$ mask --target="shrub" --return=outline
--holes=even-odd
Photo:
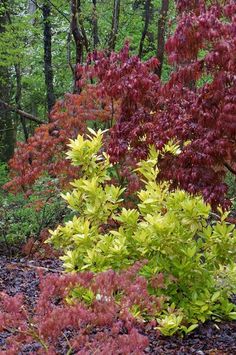
[[[60,198],[58,191],[54,190],[49,192],[49,188],[46,195],[45,184],[50,184],[51,180],[45,177],[39,180],[37,184],[35,184],[33,194],[27,198],[22,194],[19,193],[15,195],[4,192],[0,195],[0,200],[1,204],[0,209],[0,240],[1,250],[5,249],[5,253],[11,254],[18,251],[20,247],[26,243],[23,249],[25,254],[33,254],[37,250],[38,252],[42,245],[45,249],[43,242],[39,239],[45,239],[46,233],[48,239],[48,228],[54,228],[58,223],[62,222],[66,214],[66,205]],[[44,192],[42,196],[42,191]]]
[[[233,208],[234,209],[235,209],[236,199],[236,176],[231,173],[228,173],[226,177],[226,182],[228,186],[228,195],[232,202]]]
[[[205,204],[201,197],[193,196],[182,190],[171,190],[168,182],[157,182],[159,170],[157,166],[158,160],[165,154],[180,154],[179,146],[171,142],[160,151],[151,146],[148,159],[140,162],[137,169],[143,182],[143,186],[135,195],[138,200],[137,209],[122,208],[124,189],[111,183],[112,166],[107,155],[102,152],[102,131],[96,133],[91,130],[92,135],[85,139],[81,136],[71,142],[68,157],[72,160],[72,164],[80,167],[81,177],[72,183],[73,191],[62,196],[77,215],[70,221],[51,232],[50,243],[64,250],[65,255],[62,257],[66,271],[80,271],[87,270],[98,272],[110,269],[117,270],[125,269],[137,261],[148,259],[147,263],[139,272],[147,279],[150,294],[160,297],[164,295],[167,300],[163,311],[156,314],[161,330],[164,334],[171,334],[178,330],[188,331],[186,325],[191,324],[193,329],[199,321],[203,322],[208,318],[219,319],[226,316],[235,317],[234,306],[227,299],[233,291],[219,286],[219,280],[222,276],[222,267],[231,267],[235,261],[236,249],[236,227],[225,222],[228,214],[221,211],[220,221],[210,221],[210,206]]]
[[[0,188],[6,183],[8,179],[7,166],[6,164],[1,162],[0,165]]]
[[[5,189],[12,192],[23,192],[28,194],[32,193],[32,188],[37,182],[46,175],[50,177],[56,187],[60,186],[61,188],[67,186],[69,181],[77,176],[77,169],[73,169],[71,165],[65,159],[66,148],[70,138],[75,139],[77,135],[86,132],[87,126],[92,123],[103,126],[109,126],[111,117],[115,120],[117,116],[116,105],[112,105],[105,97],[102,101],[97,98],[95,90],[84,84],[83,91],[80,95],[70,94],[66,94],[63,100],[58,100],[50,114],[50,123],[41,124],[35,131],[33,136],[29,138],[27,142],[19,142],[13,158],[9,162],[11,176],[11,180],[5,185]],[[48,189],[47,184],[44,189]]]
[[[144,312],[155,313],[161,306],[161,299],[148,295],[146,281],[143,277],[137,275],[138,270],[142,265],[138,263],[120,274],[112,271],[96,275],[89,272],[64,276],[50,275],[45,278],[41,277],[39,298],[32,314],[32,305],[28,306],[24,303],[21,294],[13,297],[0,293],[0,331],[6,331],[8,335],[5,350],[0,353],[15,355],[28,349],[36,354],[48,354],[52,355],[60,353],[65,354],[73,353],[80,354],[89,354],[93,353],[102,354],[112,353],[133,354],[143,354],[144,350],[148,345],[148,338],[141,334],[142,324],[133,316]]]

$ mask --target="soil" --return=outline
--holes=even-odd
[[[187,336],[183,338],[176,336],[168,337],[160,336],[153,328],[146,328],[143,334],[149,338],[149,346],[145,350],[144,354],[187,355],[191,354],[202,355],[236,355],[236,322],[224,322],[216,324],[209,322],[199,326],[199,328]],[[46,273],[56,272],[60,273],[62,269],[59,261],[55,259],[39,260],[34,260],[30,261],[24,258],[20,259],[15,258],[11,260],[1,255],[0,260],[0,292],[3,291],[12,296],[19,292],[25,295],[26,302],[32,306],[36,303],[38,292],[38,286],[39,282],[36,270],[37,266],[43,268]],[[20,354],[32,354],[36,353],[38,344],[28,344]],[[5,343],[8,336],[7,332],[0,332],[0,350],[4,349]],[[57,354],[66,354],[66,351],[62,343],[61,351]]]

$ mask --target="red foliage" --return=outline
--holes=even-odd
[[[56,178],[60,186],[66,186],[78,173],[78,169],[71,166],[70,161],[65,159],[65,154],[70,138],[75,139],[79,133],[81,134],[86,131],[87,123],[94,120],[104,122],[110,119],[111,108],[106,101],[98,101],[94,92],[88,85],[81,95],[66,94],[64,100],[58,101],[55,105],[51,113],[51,121],[42,125],[36,129],[34,135],[28,139],[27,143],[18,143],[18,148],[9,163],[11,171],[12,180],[4,186],[13,193],[21,190],[30,193],[30,188],[41,176],[48,176],[52,178]],[[50,182],[47,188],[50,189]]]
[[[153,58],[143,63],[137,56],[130,57],[129,52],[129,44],[127,41],[122,50],[118,53],[112,53],[108,57],[105,52],[97,52],[88,56],[87,64],[82,68],[84,77],[94,78],[98,79],[98,83],[96,85],[97,96],[102,99],[109,97],[114,102],[120,102],[120,114],[119,121],[129,121],[130,119],[137,110],[142,107],[151,106],[153,101],[155,98],[155,93],[154,89],[158,88],[159,84],[158,77],[151,72],[158,64],[158,60]]]
[[[67,352],[69,347],[78,354],[89,354],[94,351],[100,354],[114,353],[131,354],[143,354],[144,349],[148,346],[148,339],[139,333],[138,329],[142,328],[142,323],[132,316],[130,309],[134,305],[138,305],[140,310],[152,315],[160,309],[163,299],[148,295],[146,279],[136,275],[143,265],[140,261],[127,270],[120,273],[109,271],[96,275],[88,272],[79,274],[69,274],[65,276],[50,275],[45,278],[41,276],[39,298],[34,309],[27,307],[20,295],[11,297],[6,294],[0,293],[0,331],[8,330],[9,334],[6,350],[0,352],[0,354],[17,354],[22,351],[27,344],[38,345],[34,350],[34,354],[57,354],[63,344],[64,348],[63,353]],[[81,300],[76,300],[71,304],[65,303],[65,298],[73,288],[78,286],[91,289],[96,296],[90,305]],[[115,299],[119,293],[119,303]]]
[[[47,227],[41,230],[41,232],[35,237],[30,237],[22,247],[21,249],[21,253],[28,258],[32,258],[32,255],[34,259],[47,259],[50,254],[50,257],[57,257],[57,259],[60,255],[60,252],[54,249],[52,246],[45,242],[50,236],[50,234]]]
[[[8,188],[17,188],[31,184],[46,171],[50,176],[60,177],[62,183],[72,178],[75,172],[64,158],[64,153],[68,139],[75,137],[77,133],[85,132],[87,119],[105,123],[104,127],[110,128],[105,145],[112,161],[116,164],[120,184],[128,184],[128,195],[139,187],[139,178],[130,171],[136,162],[146,157],[149,144],[154,144],[160,149],[170,138],[174,138],[181,144],[182,152],[178,157],[166,156],[161,162],[161,173],[160,178],[172,181],[173,186],[179,186],[192,193],[201,193],[208,202],[214,207],[219,204],[226,206],[225,194],[228,187],[223,183],[227,168],[235,171],[236,147],[236,39],[236,4],[233,0],[217,1],[192,1],[178,0],[177,4],[179,12],[178,24],[175,32],[166,45],[170,61],[176,68],[167,83],[161,83],[152,70],[157,64],[157,59],[152,59],[146,62],[141,62],[138,57],[130,57],[128,44],[117,54],[95,53],[90,55],[85,66],[77,67],[82,77],[79,85],[85,88],[81,96],[67,95],[65,101],[57,103],[52,114],[52,123],[39,128],[27,144],[21,145],[10,164],[15,174],[13,181],[8,184]]]
[[[236,15],[236,3],[229,0],[223,5],[211,5],[207,6],[205,1],[196,2],[200,6],[193,7],[193,11],[185,12],[180,16],[177,28],[173,36],[168,40],[167,45],[170,61],[177,66],[177,70],[172,74],[168,83],[160,85],[156,84],[150,87],[147,93],[151,98],[150,102],[144,101],[126,121],[122,116],[111,131],[111,138],[108,151],[113,160],[120,163],[123,161],[134,162],[144,157],[147,152],[148,144],[155,144],[158,149],[171,138],[177,139],[182,146],[182,153],[176,159],[168,155],[161,163],[161,178],[171,180],[174,186],[178,185],[192,193],[202,193],[206,201],[211,203],[214,208],[219,203],[226,207],[225,194],[228,187],[223,183],[227,167],[235,171],[236,145],[236,80],[235,76],[236,68]],[[186,9],[183,1],[179,1],[179,5],[183,6],[182,10]],[[184,146],[184,141],[191,141],[188,145]],[[106,87],[106,80],[102,83]],[[188,6],[194,3],[188,2]]]
[[[93,78],[97,80],[94,89],[97,94],[98,98],[110,100],[115,107],[119,107],[118,117],[109,132],[105,146],[110,157],[111,162],[118,163],[117,167],[119,184],[127,184],[127,197],[140,187],[140,181],[137,175],[133,174],[132,169],[138,160],[145,158],[148,146],[144,141],[142,147],[139,140],[136,153],[136,145],[132,137],[144,135],[149,128],[148,121],[150,117],[150,111],[155,109],[156,95],[160,88],[160,82],[158,76],[153,73],[153,70],[158,64],[157,58],[153,58],[143,63],[137,56],[129,56],[129,45],[127,42],[119,53],[113,53],[108,57],[105,52],[91,54],[88,59],[87,64],[83,69],[83,76],[86,78]]]
[[[223,183],[226,171],[226,166],[235,169],[236,149],[236,54],[236,3],[229,0],[220,5],[218,1],[213,1],[211,5],[206,6],[206,1],[199,1],[193,12],[185,12],[180,18],[176,31],[167,43],[167,47],[171,61],[178,65],[179,69],[172,76],[167,84],[163,86],[162,91],[164,99],[161,104],[167,103],[165,116],[157,113],[155,119],[160,133],[165,131],[164,139],[175,135],[180,141],[191,140],[190,144],[185,147],[173,166],[174,174],[167,171],[166,177],[173,179],[185,189],[193,193],[201,192],[206,200],[215,206],[219,203],[225,205],[224,195],[226,191],[226,187]],[[206,82],[207,75],[209,80]]]

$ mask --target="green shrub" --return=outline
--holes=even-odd
[[[236,176],[233,174],[229,172],[228,172],[226,177],[226,181],[225,181],[228,187],[228,196],[231,200],[232,204],[232,211],[235,215],[236,211]]]
[[[62,201],[58,194],[48,194],[48,196],[41,196],[40,194],[42,187],[46,183],[45,179],[41,179],[35,187],[35,191],[31,196],[27,198],[22,194],[14,195],[3,191],[0,195],[0,243],[1,249],[7,249],[8,252],[17,251],[18,248],[24,244],[31,238],[35,241],[40,238],[40,233],[46,228],[51,228],[53,227],[62,221],[65,214],[66,208],[64,201]]]
[[[51,232],[50,243],[64,250],[65,254],[62,258],[66,271],[78,271],[89,270],[98,272],[110,269],[117,270],[124,269],[140,260],[148,261],[140,272],[148,281],[149,293],[158,296],[163,296],[166,301],[164,311],[156,314],[160,330],[168,336],[179,330],[189,332],[197,326],[198,322],[225,317],[236,318],[235,306],[227,300],[234,291],[232,286],[222,286],[228,281],[223,269],[229,270],[233,268],[236,252],[236,227],[226,222],[227,214],[219,210],[221,217],[220,221],[208,222],[211,211],[200,196],[193,196],[179,189],[172,191],[167,182],[157,183],[158,172],[157,162],[162,154],[178,154],[179,150],[177,145],[170,143],[159,153],[151,146],[148,159],[139,163],[137,171],[142,175],[144,186],[137,194],[139,201],[136,209],[127,209],[121,206],[124,189],[110,184],[110,167],[109,158],[102,152],[102,132],[93,132],[88,140],[80,136],[70,144],[71,149],[68,155],[74,165],[81,166],[81,177],[72,183],[74,190],[62,196],[77,215],[70,221]]]
[[[4,163],[0,162],[0,190],[4,184],[8,181],[8,176],[7,165]]]
[[[226,178],[225,182],[227,183],[228,187],[228,197],[232,199],[236,199],[236,176],[230,172],[228,172],[226,176]]]

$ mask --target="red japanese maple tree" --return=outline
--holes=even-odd
[[[219,203],[226,206],[225,195],[227,187],[224,183],[224,179],[227,169],[235,174],[236,142],[236,22],[236,2],[230,1],[212,1],[209,6],[206,1],[178,1],[178,7],[180,11],[177,29],[166,45],[169,55],[169,60],[177,68],[172,74],[167,84],[160,85],[157,81],[146,92],[149,98],[130,115],[122,116],[111,131],[111,138],[108,151],[113,160],[119,162],[129,157],[132,162],[143,158],[147,152],[148,144],[154,144],[160,149],[170,138],[175,138],[182,145],[182,153],[176,158],[168,155],[161,163],[161,177],[169,180],[192,193],[202,193],[206,201],[215,206]],[[127,98],[123,98],[124,105]],[[105,79],[102,84],[106,86]]]
[[[120,53],[112,53],[109,57],[104,53],[95,53],[89,56],[87,64],[83,66],[79,65],[77,69],[80,73],[81,80],[77,84],[83,89],[80,95],[67,94],[64,100],[57,102],[51,113],[51,123],[43,125],[36,129],[35,134],[25,143],[20,143],[13,159],[9,162],[12,174],[12,180],[6,186],[9,190],[18,191],[22,189],[27,192],[30,187],[40,177],[46,174],[51,177],[57,177],[63,186],[73,178],[79,171],[72,168],[69,161],[65,159],[65,154],[69,140],[75,138],[78,133],[84,133],[88,124],[92,123],[95,129],[100,126],[105,129],[109,129],[118,121],[123,117],[130,117],[134,114],[138,107],[145,105],[145,101],[151,101],[151,92],[149,89],[154,87],[157,77],[151,71],[157,63],[156,59],[143,63],[136,57],[129,57],[129,45],[127,43]],[[94,76],[97,79],[92,84]]]
[[[12,192],[23,191],[30,193],[31,186],[41,177],[46,175],[52,178],[56,178],[60,186],[64,186],[75,177],[78,171],[72,167],[69,161],[65,159],[69,139],[73,139],[77,137],[78,133],[85,133],[88,121],[106,122],[110,119],[111,113],[111,108],[105,99],[101,102],[97,97],[93,89],[86,87],[80,95],[70,94],[66,94],[63,100],[57,101],[51,113],[50,123],[46,123],[37,128],[33,136],[29,138],[27,142],[23,143],[19,142],[18,147],[13,157],[9,162],[12,180],[4,186]]]

